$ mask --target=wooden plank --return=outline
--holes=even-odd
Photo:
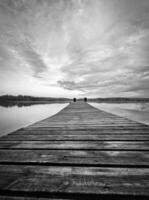
[[[21,134],[19,135],[33,134],[38,135],[36,134],[43,135],[47,134],[50,135],[67,135],[65,134],[72,135],[84,135],[88,134],[91,135],[112,134],[131,134],[129,135],[136,134],[145,134],[149,135],[149,130],[137,129],[110,129],[112,130],[102,129],[86,129],[78,130],[80,129],[70,130],[68,129],[64,130],[56,129],[46,130],[35,129],[31,130],[22,130],[16,131],[10,134]],[[8,135],[10,135],[9,133]]]
[[[60,167],[38,166],[34,166],[0,165],[0,177],[1,175],[0,183],[0,187],[1,191],[7,191],[20,192],[32,192],[39,191],[37,192],[59,193],[66,193],[73,194],[77,193],[86,194],[98,194],[137,195],[149,195],[149,169],[143,168],[139,169],[137,168],[133,169],[127,168],[114,168],[92,167]]]
[[[14,163],[30,164],[34,163],[35,164],[52,164],[59,165],[57,164],[74,165],[98,165],[129,166],[137,167],[138,166],[148,166],[149,168],[149,151],[99,151],[67,150],[14,150],[0,150],[0,163],[11,163],[16,164]]]
[[[79,125],[81,127],[87,126],[88,127],[92,126],[94,127],[98,127],[109,126],[107,127],[111,126],[109,127],[113,126],[117,126],[119,123],[119,127],[120,126],[124,127],[126,124],[128,128],[133,126],[134,127],[139,127],[141,126],[136,123],[120,122],[118,120],[118,123],[115,119],[115,122],[110,122],[108,119],[108,122],[104,121],[104,123],[101,123],[100,121],[96,123],[77,123],[75,122],[71,123],[65,122],[67,123],[62,122],[64,123],[58,123],[50,122],[46,124],[40,124],[32,125],[29,127],[27,128],[37,128],[35,127],[39,128],[38,127],[42,128],[57,127],[66,127],[64,126],[68,127],[70,126],[75,127]]]
[[[6,148],[15,149],[96,149],[105,149],[122,150],[126,150],[124,149],[131,150],[149,150],[149,141],[126,141],[128,142],[124,141],[0,141],[0,149]]]
[[[73,135],[69,134],[65,135],[61,134],[56,134],[52,135],[46,134],[9,134],[9,135],[1,137],[0,140],[4,141],[5,140],[12,140],[17,141],[21,140],[26,141],[63,141],[83,141],[87,140],[94,141],[112,141],[110,140],[117,141],[149,141],[149,134],[95,134],[97,135],[93,134],[77,134]]]
[[[127,127],[127,125],[123,126],[117,126],[119,125],[111,126],[112,125],[108,126],[109,125],[105,126],[97,126],[99,125],[94,126],[90,125],[91,126],[87,125],[82,126],[80,125],[73,125],[67,126],[69,125],[63,125],[65,126],[61,126],[57,127],[59,126],[42,127],[29,127],[25,128],[25,130],[30,131],[35,130],[33,131],[39,130],[37,131],[56,130],[66,130],[67,128],[67,131],[72,130],[77,130],[75,129],[79,130],[86,129],[84,130],[90,129],[92,130],[97,129],[98,131],[102,131],[104,128],[104,132],[106,130],[120,130],[118,131],[123,130],[140,130],[142,131],[147,130],[149,133],[149,128],[138,126],[131,126]]]

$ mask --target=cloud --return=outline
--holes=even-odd
[[[20,49],[19,47],[19,52],[25,62],[26,62],[30,65],[32,70],[33,70],[33,73],[35,78],[39,78],[42,73],[43,71],[44,73],[47,69],[47,67],[42,59],[41,55],[36,52],[33,48],[27,45],[24,46],[23,44]]]
[[[76,83],[72,81],[58,81],[57,83],[62,87],[69,90],[73,90],[76,89]]]
[[[116,20],[112,24],[112,28],[105,37],[98,38],[95,43],[88,44],[88,41],[84,42],[85,39],[81,36],[81,40],[73,36],[72,36],[70,45],[70,54],[72,57],[72,63],[68,65],[62,67],[62,72],[65,73],[65,77],[61,82],[61,87],[72,89],[81,89],[90,94],[91,90],[93,96],[93,87],[95,91],[94,95],[99,95],[104,88],[112,95],[118,95],[124,93],[129,88],[135,91],[140,83],[140,88],[146,90],[145,84],[149,83],[147,81],[143,84],[138,80],[141,79],[142,83],[145,76],[148,80],[148,75],[149,67],[142,67],[148,64],[148,49],[149,45],[148,40],[148,22],[149,16],[147,12],[149,7],[149,3],[143,3],[131,1],[130,4],[127,1],[123,8],[122,0],[120,4],[117,2],[121,9],[123,9],[123,16],[122,19]],[[131,13],[129,6],[132,8]],[[72,41],[76,41],[76,43],[72,43]],[[105,91],[104,95],[107,95],[106,91]],[[125,15],[127,12],[127,16]],[[134,85],[134,87],[130,86]]]
[[[64,90],[68,96],[74,94],[94,96],[110,96],[140,95],[149,96],[148,84],[149,76],[149,58],[148,54],[149,50],[149,1],[145,0],[92,0],[46,0],[42,1],[36,0],[31,1],[25,0],[0,0],[0,64],[0,72],[13,71],[17,74],[22,74],[22,82],[25,82],[25,76],[34,83],[43,89],[49,94],[49,90],[54,91],[56,86],[64,94]]]

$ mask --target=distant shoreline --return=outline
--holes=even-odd
[[[20,95],[16,96],[10,95],[2,95],[4,96],[0,96],[0,105],[3,106],[9,107],[10,106],[16,106],[14,105],[21,106],[27,106],[37,104],[42,104],[59,103],[68,103],[72,101],[74,99],[66,98],[62,98],[46,97],[42,97],[26,96]],[[135,98],[117,97],[112,97],[108,98],[88,98],[88,102],[105,103],[149,103],[149,98]],[[85,99],[81,98],[78,98],[77,101],[82,101]]]
[[[28,106],[37,105],[50,104],[54,104],[58,103],[60,104],[64,103],[68,103],[68,101],[58,101],[54,100],[56,101],[0,101],[0,106],[7,107],[11,107],[16,106],[21,107]]]
[[[70,102],[70,99],[64,98],[56,98],[40,97],[25,96],[21,95],[16,96],[10,95],[2,95],[4,96],[0,96],[0,106],[9,107],[15,106],[15,105],[20,107],[25,106],[35,105],[39,104],[43,104],[60,103],[66,103]]]
[[[149,98],[99,98],[97,99],[91,99],[87,100],[90,102],[105,103],[146,103],[144,102],[149,103]]]

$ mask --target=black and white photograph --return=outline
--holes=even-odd
[[[149,199],[149,0],[0,0],[0,200],[134,200]]]

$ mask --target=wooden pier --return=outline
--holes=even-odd
[[[84,200],[89,199],[91,200],[96,199],[140,199],[143,197],[149,200],[149,126],[139,123],[99,110],[84,102],[76,102],[70,104],[58,113],[51,117],[19,130],[0,138],[0,200],[12,200],[16,199],[20,200],[51,199],[56,200],[80,199]]]

